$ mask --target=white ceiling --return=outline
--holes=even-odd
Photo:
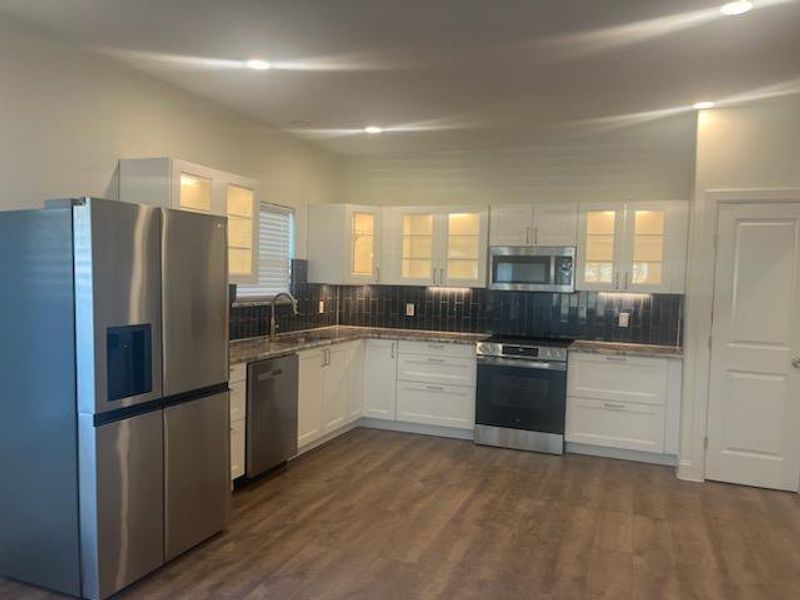
[[[534,142],[553,135],[626,124],[679,112],[697,100],[729,100],[800,91],[800,3],[796,0],[761,0],[750,14],[724,18],[717,9],[723,0],[262,0],[0,0],[0,9],[76,43],[106,53],[154,75],[278,127],[295,130],[337,152],[379,154],[422,151],[436,148]],[[242,67],[242,61],[255,57],[269,60],[277,67],[260,73]],[[375,137],[358,131],[370,123],[389,130]]]

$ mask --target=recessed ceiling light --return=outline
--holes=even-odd
[[[364,131],[369,134],[378,134],[382,132],[384,130],[380,127],[376,126],[368,126],[366,127],[365,127]]]
[[[740,15],[749,12],[753,7],[753,2],[746,0],[736,0],[725,4],[720,8],[720,12],[725,15],[731,16]]]
[[[701,101],[694,104],[693,103],[693,108],[698,110],[709,109],[713,107],[714,107],[715,103],[711,101]]]
[[[271,68],[271,64],[267,61],[259,59],[252,59],[246,61],[245,65],[250,69],[262,71],[267,70]]]

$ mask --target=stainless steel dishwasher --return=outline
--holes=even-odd
[[[255,477],[285,462],[297,454],[298,414],[298,355],[284,357],[264,360],[249,364],[248,372],[247,419],[246,442],[246,477]]]

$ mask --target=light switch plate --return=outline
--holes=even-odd
[[[630,313],[624,312],[620,312],[618,316],[618,326],[624,328],[629,327],[629,321]]]
[[[319,314],[323,314],[325,310],[325,305],[324,300],[320,300],[318,310]]]
[[[405,315],[408,316],[415,316],[415,304],[413,303],[406,303]]]

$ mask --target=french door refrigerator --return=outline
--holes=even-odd
[[[226,225],[223,218],[91,198],[52,203],[42,210],[0,212],[0,313],[3,325],[0,347],[3,417],[0,421],[0,468],[4,474],[0,500],[0,574],[76,596],[104,599],[226,527],[229,510],[229,449],[227,283]]]

